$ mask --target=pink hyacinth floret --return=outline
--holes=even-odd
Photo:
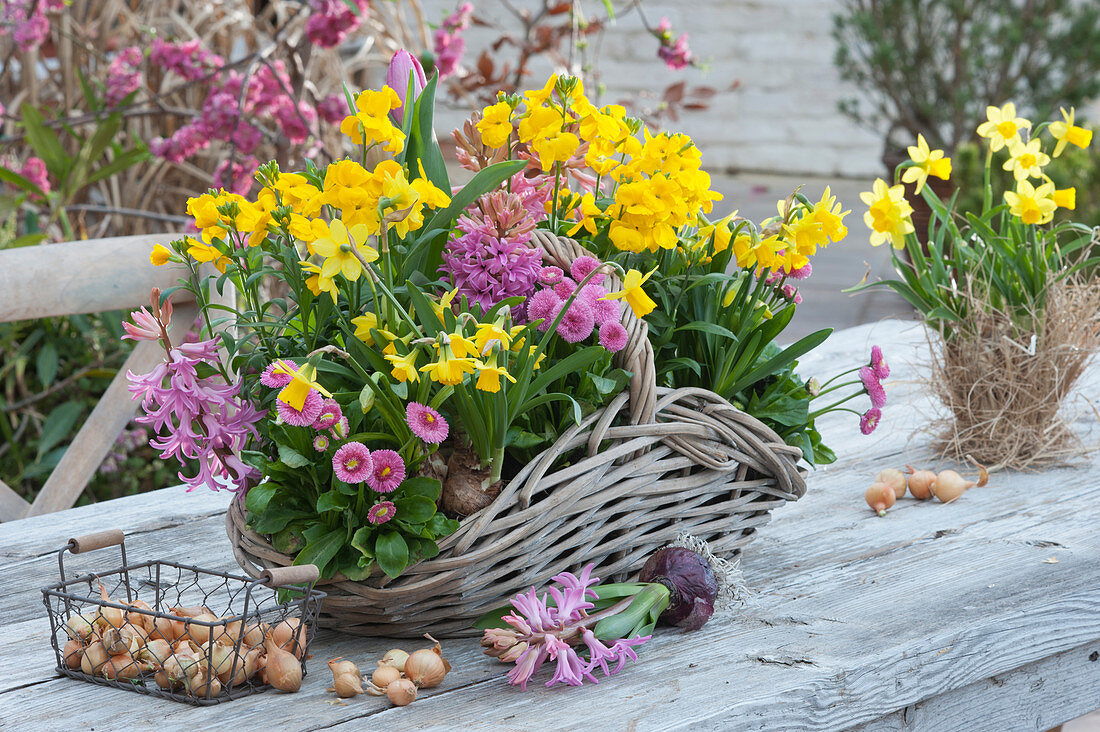
[[[300,410],[280,400],[276,401],[277,412],[282,421],[289,425],[299,427],[310,427],[321,412],[324,400],[320,393],[314,389],[310,389]]]
[[[449,425],[440,413],[431,407],[415,402],[411,402],[407,405],[406,412],[407,423],[413,433],[426,443],[437,444],[445,440],[449,432]]]
[[[361,483],[367,480],[373,469],[373,462],[371,453],[363,443],[354,441],[346,443],[339,448],[334,455],[332,461],[333,468],[337,478],[342,481],[350,484]]]
[[[404,461],[398,453],[392,450],[386,449],[372,452],[373,467],[371,473],[367,475],[366,482],[371,489],[380,493],[389,493],[395,490],[404,481],[406,474],[406,467]]]
[[[858,374],[864,388],[870,399],[873,408],[880,409],[886,405],[886,396],[885,391],[876,375],[870,366],[864,366],[859,369]]]
[[[502,618],[513,630],[493,629],[487,631],[481,644],[492,648],[491,655],[516,664],[507,675],[510,683],[526,689],[528,682],[547,660],[555,661],[555,670],[546,687],[561,683],[577,686],[586,681],[598,682],[593,673],[598,667],[607,677],[617,673],[628,660],[638,660],[632,647],[648,641],[650,636],[618,640],[609,646],[598,640],[587,626],[591,623],[587,611],[595,607],[590,600],[598,596],[591,587],[600,580],[590,576],[595,564],[588,564],[578,577],[566,571],[552,578],[560,587],[550,586],[540,598],[534,587],[510,599],[514,611]],[[589,651],[588,659],[582,658],[572,643],[580,642]],[[608,662],[617,664],[612,670]]]

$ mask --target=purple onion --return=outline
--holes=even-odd
[[[647,560],[640,573],[640,580],[644,582],[658,582],[667,587],[671,594],[669,606],[661,615],[661,619],[670,624],[696,631],[705,624],[714,612],[714,604],[719,591],[718,579],[712,567],[702,555],[690,549],[679,547],[668,547],[658,551]]]

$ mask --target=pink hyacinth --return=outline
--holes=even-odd
[[[313,429],[320,431],[328,429],[339,423],[343,416],[342,411],[338,403],[333,399],[325,399],[320,412],[312,424]]]
[[[268,365],[262,373],[259,380],[261,384],[270,388],[276,388],[281,389],[289,384],[293,377],[290,373],[286,373],[286,371],[295,371],[299,368],[297,363],[288,359],[280,359]]]
[[[449,425],[439,412],[428,406],[415,402],[411,402],[407,405],[406,412],[407,423],[413,433],[426,443],[437,444],[445,440],[449,432]]]
[[[628,335],[624,326],[619,321],[609,321],[600,326],[599,331],[599,343],[610,352],[614,353],[622,350],[627,345]]]
[[[858,374],[864,388],[870,399],[873,408],[881,409],[886,403],[886,394],[878,378],[870,366],[864,366],[859,369]]]
[[[117,106],[126,97],[138,89],[142,82],[142,75],[139,66],[143,60],[143,55],[141,49],[135,45],[122,50],[113,58],[108,66],[106,85],[106,102],[109,107]]]
[[[140,424],[149,425],[156,435],[148,443],[159,451],[162,459],[174,458],[181,462],[197,460],[198,472],[192,476],[177,474],[191,490],[204,485],[213,490],[228,489],[243,493],[259,479],[259,471],[240,460],[235,454],[246,447],[250,438],[259,438],[255,424],[265,415],[239,396],[242,382],[232,384],[218,383],[215,377],[198,377],[199,364],[218,365],[218,340],[211,340],[170,347],[167,359],[142,376],[128,371],[129,388],[135,400],[140,397],[144,415],[134,418]]]
[[[346,443],[339,448],[334,455],[332,461],[333,468],[337,478],[342,481],[350,484],[361,483],[367,480],[373,469],[372,455],[366,446],[362,443],[354,441]]]
[[[474,9],[473,3],[463,2],[454,13],[445,18],[441,25],[433,34],[434,52],[436,57],[435,65],[441,79],[454,74],[458,69],[465,51],[465,41],[461,34],[469,25]]]
[[[595,325],[593,310],[584,299],[576,298],[569,306],[559,323],[556,330],[557,335],[567,342],[572,343],[578,343],[588,338],[591,334]]]
[[[365,478],[369,487],[379,493],[390,493],[400,486],[406,475],[406,467],[404,461],[398,453],[392,450],[387,449],[376,451],[372,453],[373,468],[370,474]]]
[[[879,408],[873,407],[863,414],[860,420],[860,429],[862,434],[869,435],[875,430],[882,416]]]
[[[889,377],[890,373],[889,367],[885,360],[882,350],[878,345],[873,345],[871,351],[871,358],[870,365],[875,375],[879,380],[883,380]]]
[[[321,412],[324,400],[320,393],[314,389],[309,389],[301,411],[281,400],[276,400],[277,413],[284,423],[298,427],[310,427]]]
[[[600,261],[593,257],[585,255],[575,259],[570,266],[570,274],[577,282],[581,282],[594,270],[601,265]],[[602,272],[596,274],[590,279],[588,284],[599,285],[604,281],[605,276]]]
[[[395,517],[396,513],[396,508],[394,503],[390,501],[381,501],[370,508],[367,517],[369,522],[376,525],[384,523]]]
[[[537,326],[538,331],[546,332],[565,303],[549,288],[535,293],[527,302],[527,314],[530,321],[540,321]]]
[[[595,564],[589,564],[583,569],[580,577],[564,572],[552,578],[560,587],[549,586],[545,595],[538,596],[534,587],[510,600],[515,611],[501,618],[511,629],[486,629],[482,642],[486,653],[516,664],[507,675],[510,683],[526,689],[529,681],[547,660],[555,662],[555,670],[546,687],[561,683],[577,686],[586,681],[598,682],[592,671],[599,669],[606,676],[615,675],[628,660],[638,660],[633,647],[646,642],[650,636],[616,640],[609,646],[598,640],[588,626],[592,623],[587,611],[595,607],[590,600],[598,596],[590,587],[598,582],[598,578],[589,577]],[[580,656],[573,644],[583,645],[590,652],[587,661]],[[609,668],[609,661],[616,664],[615,669]]]
[[[528,297],[534,292],[542,261],[542,251],[530,244],[537,221],[525,208],[519,197],[506,191],[496,191],[479,199],[455,224],[459,234],[448,241],[442,254],[443,264],[440,269],[460,297],[465,296],[471,304],[477,303],[483,313],[504,299],[517,296]]]

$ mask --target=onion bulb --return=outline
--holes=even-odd
[[[909,491],[913,496],[919,500],[926,500],[932,497],[931,486],[935,480],[936,474],[929,470],[916,470],[911,466],[907,466],[910,474],[908,480],[908,485]]]
[[[896,500],[902,498],[905,494],[907,485],[905,476],[901,471],[893,468],[888,468],[879,472],[875,479],[874,483],[883,483],[891,487],[894,492]]]
[[[896,494],[893,488],[889,485],[882,483],[875,483],[865,491],[865,499],[868,505],[881,517],[885,516],[888,509],[894,505],[896,500]]]
[[[938,474],[930,489],[933,494],[942,502],[946,503],[958,499],[968,488],[975,486],[975,481],[968,481],[954,470],[944,470]]]
[[[420,649],[411,654],[406,662],[404,670],[405,676],[419,688],[432,688],[442,683],[447,671],[441,656],[429,649]]]
[[[302,670],[300,661],[292,654],[282,649],[269,637],[264,644],[267,651],[267,658],[265,672],[267,682],[277,689],[288,692],[296,692],[301,688]]]
[[[402,677],[402,672],[398,669],[389,665],[382,665],[381,662],[372,675],[371,682],[380,689],[384,690],[394,681]]]
[[[71,638],[62,649],[62,658],[64,665],[71,669],[80,669],[83,652],[83,646],[80,641]]]
[[[106,678],[111,679],[125,679],[136,678],[139,674],[140,670],[139,665],[134,659],[129,652],[119,654],[111,655],[106,663],[103,667],[103,673]]]
[[[219,695],[222,689],[222,685],[216,676],[210,674],[205,670],[200,670],[199,672],[185,680],[184,684],[187,691],[190,695],[199,698],[211,698]]]
[[[389,700],[396,706],[406,706],[416,699],[417,691],[417,686],[407,679],[399,679],[390,683],[386,689],[386,694]]]
[[[300,659],[304,658],[306,641],[305,634],[305,629],[300,627],[302,622],[297,618],[288,618],[271,627],[268,637],[274,641],[280,649],[290,651],[296,658]]]
[[[402,672],[406,662],[410,655],[401,649],[395,649],[388,650],[379,662],[379,665],[391,666]]]
[[[203,614],[193,617],[191,622],[186,623],[186,634],[190,635],[191,640],[200,647],[208,644],[216,637],[220,636],[224,631],[224,626],[210,626],[200,625],[197,623],[216,623],[221,619],[211,614]]]
[[[333,674],[334,684],[334,690],[340,698],[349,698],[364,693],[362,686],[362,677],[358,668],[353,662],[339,658],[335,658],[328,661],[328,665]]]
[[[138,657],[142,660],[159,666],[163,665],[166,659],[172,655],[172,649],[169,643],[162,639],[156,639],[147,642],[138,652]]]
[[[99,606],[96,622],[104,627],[108,626],[118,628],[122,626],[125,620],[123,611],[118,608],[103,606]],[[103,603],[110,603],[114,602],[108,596],[105,588],[102,583],[98,583]]]
[[[97,640],[86,647],[81,660],[81,671],[86,674],[91,675],[96,675],[108,660],[109,656],[102,642]]]
[[[93,623],[96,618],[95,615],[76,614],[70,617],[66,622],[64,628],[69,638],[75,640],[84,641],[88,640],[94,631],[94,627]]]
[[[237,660],[235,669],[231,668],[233,663],[217,676],[224,686],[232,687],[242,684],[254,675],[261,668],[264,657],[262,648],[251,648]]]

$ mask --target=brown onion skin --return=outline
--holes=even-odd
[[[670,604],[661,616],[662,621],[690,630],[697,630],[705,624],[714,612],[714,605],[719,589],[717,577],[706,559],[698,553],[683,547],[667,547],[650,556],[641,570],[639,579],[644,582],[660,582],[670,590]]]

